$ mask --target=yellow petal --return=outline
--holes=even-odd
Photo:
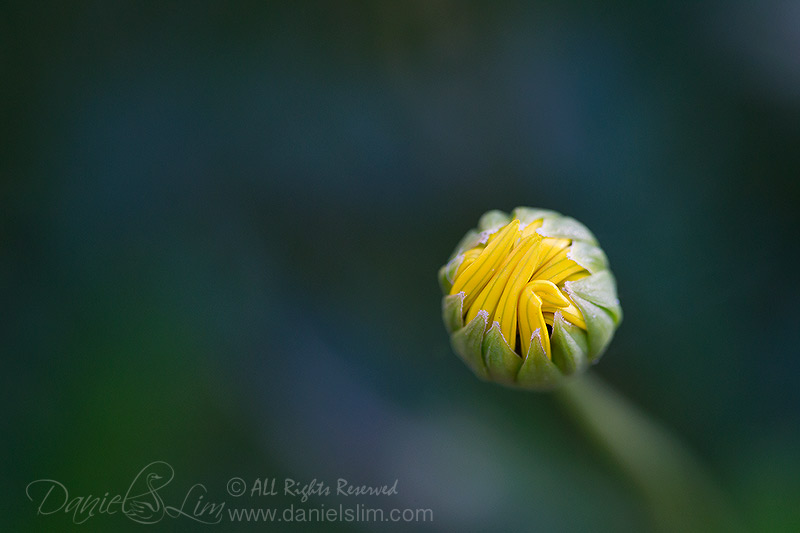
[[[542,345],[549,360],[551,358],[550,347],[550,341],[545,320],[541,311],[542,302],[540,298],[533,290],[530,286],[526,286],[521,292],[518,306],[519,322],[519,330],[522,354],[527,354],[530,347],[531,338],[534,332],[539,328]]]
[[[576,281],[584,278],[590,275],[589,271],[584,270],[579,272],[572,274],[568,276],[560,282],[558,283],[562,284],[567,281]]]
[[[479,256],[483,249],[484,248],[473,248],[464,253],[462,262],[457,269],[453,279],[457,279],[464,270],[476,260]]]
[[[497,272],[482,290],[469,309],[465,320],[467,324],[482,310],[486,310],[489,314],[489,324],[496,320],[495,315],[499,301],[509,282],[517,272],[517,268],[521,260],[536,242],[535,238],[528,238],[525,243],[519,246],[513,250],[500,267]]]
[[[565,257],[568,248],[571,242],[569,239],[545,238],[542,243],[543,249],[545,250],[540,258],[542,266],[547,266],[554,258],[558,253],[563,251]]]
[[[546,280],[537,279],[529,283],[529,285],[540,297],[544,306],[550,306],[558,308],[568,306],[570,302],[553,282]]]
[[[559,309],[564,319],[578,327],[582,329],[587,330],[587,326],[580,310],[570,301],[569,306]]]
[[[464,307],[467,308],[477,296],[479,291],[486,285],[497,269],[503,262],[519,235],[519,220],[514,220],[501,230],[500,234],[487,245],[480,254],[456,279],[449,294],[456,294],[462,291],[466,293]]]
[[[534,235],[538,235],[541,237],[536,231],[537,229],[541,227],[543,223],[543,219],[538,219],[526,225],[522,232],[521,238],[526,238]]]
[[[556,284],[560,283],[569,276],[585,269],[573,261],[565,258],[543,269],[540,268],[538,272],[534,275],[538,279],[546,279]]]
[[[520,292],[528,282],[538,264],[538,259],[540,251],[539,245],[542,239],[538,234],[533,233],[521,241],[517,248],[525,249],[524,254],[517,264],[497,303],[497,311],[494,319],[500,323],[501,330],[512,351],[516,348],[517,311]]]

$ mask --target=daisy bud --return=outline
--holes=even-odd
[[[479,378],[525,389],[543,390],[555,388],[566,377],[580,373],[602,356],[622,318],[622,312],[617,296],[615,280],[608,266],[607,258],[590,231],[578,221],[549,210],[519,207],[509,215],[499,211],[489,211],[481,217],[477,227],[466,234],[447,263],[438,271],[443,293],[443,317],[454,350]]]

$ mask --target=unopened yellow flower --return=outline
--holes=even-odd
[[[478,228],[467,233],[447,264],[440,271],[440,281],[444,292],[443,315],[454,349],[479,377],[525,388],[542,389],[555,387],[563,377],[583,370],[602,355],[622,317],[613,276],[608,269],[606,257],[589,230],[575,220],[549,210],[517,208],[510,215],[497,211],[490,211],[481,218]]]

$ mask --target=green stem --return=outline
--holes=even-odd
[[[722,494],[690,451],[675,437],[596,376],[590,373],[572,381],[558,390],[558,395],[582,426],[611,456],[641,492],[652,513],[658,530],[666,532],[742,531],[742,524],[735,519]]]

